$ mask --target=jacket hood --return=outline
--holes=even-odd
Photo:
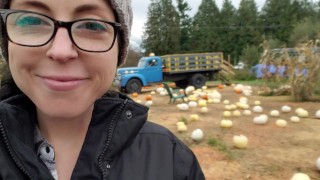
[[[91,174],[101,174],[100,172],[96,172],[100,163],[106,161],[110,161],[114,158],[130,145],[146,121],[148,108],[135,102],[124,95],[117,93],[109,93],[104,96],[95,102],[94,106],[93,115],[80,153],[76,164],[73,173],[81,174],[85,177]],[[0,103],[0,114],[1,138],[6,139],[11,150],[25,169],[30,173],[32,177],[48,177],[47,175],[41,176],[45,173],[50,173],[38,159],[34,149],[34,129],[37,121],[36,116],[36,109],[33,103],[24,95],[17,95]],[[93,167],[85,169],[79,167]]]

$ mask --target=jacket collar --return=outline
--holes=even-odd
[[[100,174],[99,170],[93,167],[101,166],[100,164],[105,161],[111,161],[117,155],[132,143],[134,139],[146,121],[148,108],[136,103],[126,96],[119,93],[108,93],[95,102],[93,114],[84,143],[72,176],[83,176],[91,174]],[[36,121],[36,112],[34,104],[24,95],[18,95],[1,102],[0,105],[0,117],[10,146],[18,160],[27,171],[34,177],[41,176],[45,170],[43,165],[39,162],[34,149],[34,130]]]

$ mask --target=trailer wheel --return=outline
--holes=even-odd
[[[185,89],[188,85],[188,81],[186,80],[178,80],[180,81],[175,81],[175,84],[177,87]]]
[[[192,75],[190,79],[189,80],[189,84],[193,86],[197,89],[202,88],[202,86],[204,86],[206,82],[206,77],[204,75],[197,73],[199,74],[196,74]]]
[[[136,79],[130,79],[128,82],[126,88],[125,86],[126,93],[130,93],[129,94],[136,92],[137,93],[141,93],[142,88],[142,84],[140,80]]]

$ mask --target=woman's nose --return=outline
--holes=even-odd
[[[49,50],[47,51],[47,55],[50,59],[61,62],[68,62],[68,61],[76,59],[78,56],[77,48],[76,47],[73,43],[67,29],[65,28],[59,28],[53,38],[51,43],[49,43]]]

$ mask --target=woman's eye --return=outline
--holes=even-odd
[[[25,16],[27,17],[22,17],[16,20],[16,25],[19,26],[23,27],[27,26],[42,25],[49,25],[49,23],[45,21],[45,20],[38,17],[30,16]]]
[[[85,22],[83,23],[76,28],[79,29],[80,29],[92,31],[107,31],[108,29],[103,23],[99,22]]]

